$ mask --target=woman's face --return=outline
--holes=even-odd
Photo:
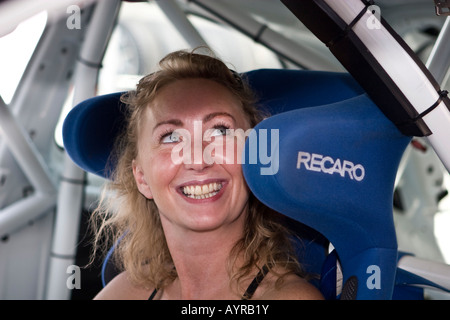
[[[144,113],[139,134],[138,147],[138,155],[133,164],[133,172],[140,192],[146,197],[154,200],[159,210],[163,226],[169,225],[186,230],[205,231],[231,226],[238,221],[242,221],[246,211],[249,192],[243,177],[240,160],[244,140],[240,134],[238,138],[232,133],[239,128],[241,133],[249,129],[249,124],[242,110],[240,102],[223,86],[213,81],[204,79],[186,79],[176,81],[162,88],[154,100]]]

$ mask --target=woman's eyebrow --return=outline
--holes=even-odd
[[[203,123],[205,123],[212,120],[214,118],[220,116],[225,116],[229,117],[234,121],[232,122],[236,123],[236,120],[230,113],[226,112],[215,112],[207,115],[203,118]]]
[[[157,123],[153,128],[153,132],[160,126],[162,125],[169,124],[177,126],[182,126],[183,122],[181,120],[177,119],[168,119],[170,120],[165,120]]]
[[[213,113],[208,114],[202,119],[203,123],[205,123],[210,121],[216,117],[221,116],[225,116],[229,117],[234,121],[232,122],[236,122],[235,118],[229,113],[227,112],[215,112]],[[179,127],[183,125],[183,122],[179,119],[168,119],[157,123],[153,128],[153,132],[160,126],[162,125],[169,124]]]

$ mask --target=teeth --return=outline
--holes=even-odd
[[[211,184],[198,185],[192,186],[194,185],[183,187],[183,193],[187,196],[191,198],[198,199],[204,199],[209,198],[215,195],[219,192],[222,187],[222,183],[209,183]]]

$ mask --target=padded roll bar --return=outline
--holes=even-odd
[[[404,134],[410,136],[427,136],[438,155],[446,167],[450,172],[450,153],[445,141],[450,141],[450,101],[446,92],[441,90],[439,85],[430,72],[403,40],[389,25],[382,17],[375,14],[380,12],[374,1],[360,0],[281,0],[330,50],[349,72],[361,85],[381,110],[399,129]]]

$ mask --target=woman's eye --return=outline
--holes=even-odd
[[[219,127],[212,129],[211,134],[212,137],[215,136],[227,135],[228,134],[227,130],[229,129],[223,126],[220,127]]]
[[[179,142],[181,141],[181,137],[180,133],[179,133],[175,131],[168,133],[164,135],[161,139],[161,143],[174,143]]]

